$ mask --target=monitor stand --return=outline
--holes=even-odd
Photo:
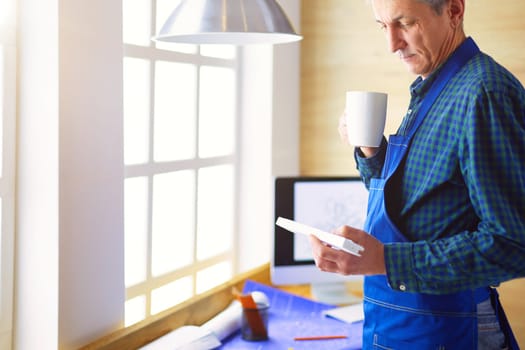
[[[335,305],[343,305],[354,304],[362,302],[362,298],[356,296],[349,291],[345,282],[337,282],[333,283],[311,283],[311,293],[313,298],[318,301],[324,303]]]

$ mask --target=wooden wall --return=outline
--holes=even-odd
[[[300,169],[302,175],[357,175],[351,149],[340,142],[337,131],[337,124],[344,107],[345,91],[353,89],[383,91],[389,94],[386,134],[395,132],[409,102],[408,85],[416,78],[409,73],[396,56],[388,52],[385,39],[374,20],[370,6],[366,0],[302,0],[301,21],[301,32],[304,37],[301,46]],[[525,0],[466,0],[465,32],[474,38],[482,50],[492,56],[512,72],[525,84],[525,20]],[[525,306],[521,299],[525,292],[525,279],[519,279],[503,284],[499,291],[521,345],[525,345]]]
[[[375,22],[370,5],[364,0],[303,0],[301,12],[301,32],[305,39],[301,42],[300,171],[306,175],[337,175],[356,174],[350,149],[340,143],[337,132],[337,122],[344,108],[345,91],[354,89],[383,91],[389,93],[389,100],[386,133],[393,133],[397,128],[408,104],[409,99],[408,86],[415,78],[395,55],[388,52],[385,38]],[[525,0],[466,0],[465,32],[474,38],[482,50],[491,55],[515,74],[525,84],[525,20]]]

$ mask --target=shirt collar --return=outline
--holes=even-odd
[[[442,66],[441,66],[433,72],[425,79],[420,76],[417,77],[410,86],[410,92],[412,97],[418,97],[422,98],[428,91],[437,77]]]
[[[435,70],[425,79],[420,76],[417,77],[410,86],[410,91],[412,98],[417,97],[422,98],[428,91],[444,66],[446,61],[450,60],[454,53],[452,53],[444,63],[443,63]],[[470,37],[463,41],[463,43],[453,52],[455,52],[462,46],[466,45],[467,41],[472,40]]]

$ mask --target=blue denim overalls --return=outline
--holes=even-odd
[[[364,304],[365,318],[363,334],[363,349],[477,349],[477,304],[490,296],[494,298],[500,318],[500,322],[504,329],[504,315],[498,302],[495,290],[487,287],[445,295],[435,295],[397,291],[393,290],[388,284],[386,276],[365,276],[364,293]],[[373,178],[370,183],[368,214],[364,229],[384,243],[395,242],[406,242],[407,240],[392,222],[386,211],[384,201],[384,188],[402,161],[406,154],[412,138],[430,108],[450,78],[471,58],[480,51],[472,39],[468,38],[454,53],[445,65],[424,100],[411,128],[406,136],[394,135],[390,136],[381,179]],[[512,341],[513,337],[506,332],[507,338]]]

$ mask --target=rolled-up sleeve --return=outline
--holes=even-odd
[[[367,189],[369,188],[370,180],[372,178],[380,178],[382,170],[386,155],[387,145],[387,140],[383,137],[380,147],[379,151],[373,156],[367,159],[361,151],[360,148],[356,147],[354,152],[354,156],[358,170],[362,179],[365,184]]]

